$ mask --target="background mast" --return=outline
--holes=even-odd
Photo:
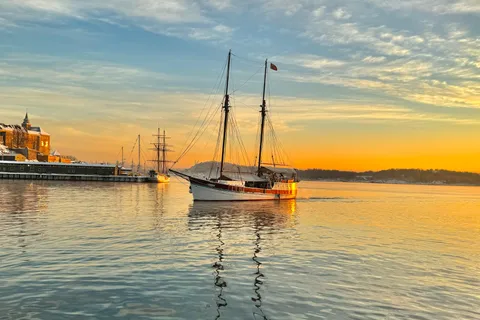
[[[141,138],[139,133],[138,138],[138,159],[137,172],[140,173],[141,167],[141,147],[140,140]]]

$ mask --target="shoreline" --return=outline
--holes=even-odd
[[[374,184],[380,184],[403,185],[416,185],[439,186],[454,186],[475,187],[480,187],[480,184],[456,184],[450,183],[428,182],[418,182],[396,181],[372,181],[350,180],[346,180],[326,179],[302,179],[299,181],[324,182],[330,182],[351,183]]]

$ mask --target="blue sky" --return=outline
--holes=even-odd
[[[309,139],[315,137],[317,145],[309,160],[303,155],[294,160],[302,165],[333,167],[341,158],[342,168],[365,169],[369,162],[375,168],[395,166],[403,161],[406,166],[423,166],[429,157],[442,160],[438,165],[464,168],[454,164],[466,157],[471,160],[473,149],[480,150],[478,134],[480,127],[480,2],[476,0],[436,0],[298,1],[272,0],[235,2],[219,0],[191,1],[119,0],[115,1],[33,0],[12,0],[0,3],[0,122],[19,123],[27,107],[34,121],[47,128],[58,148],[91,160],[113,160],[119,146],[130,143],[138,131],[148,135],[160,123],[182,142],[201,111],[223,66],[228,48],[234,51],[233,70],[234,84],[238,87],[261,67],[262,60],[268,57],[280,70],[271,76],[272,115],[287,147],[311,148]],[[253,136],[261,90],[261,74],[257,73],[250,82],[238,91],[238,117],[247,138]]]

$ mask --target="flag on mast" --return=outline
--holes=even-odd
[[[272,63],[270,63],[270,69],[275,70],[273,71],[278,71],[278,69],[276,65]]]

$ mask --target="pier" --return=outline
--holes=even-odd
[[[134,176],[112,175],[93,175],[71,174],[40,173],[29,173],[7,172],[0,172],[0,179],[21,180],[46,180],[69,181],[86,181],[109,182],[119,182],[142,183],[146,183],[151,181],[148,176]]]

